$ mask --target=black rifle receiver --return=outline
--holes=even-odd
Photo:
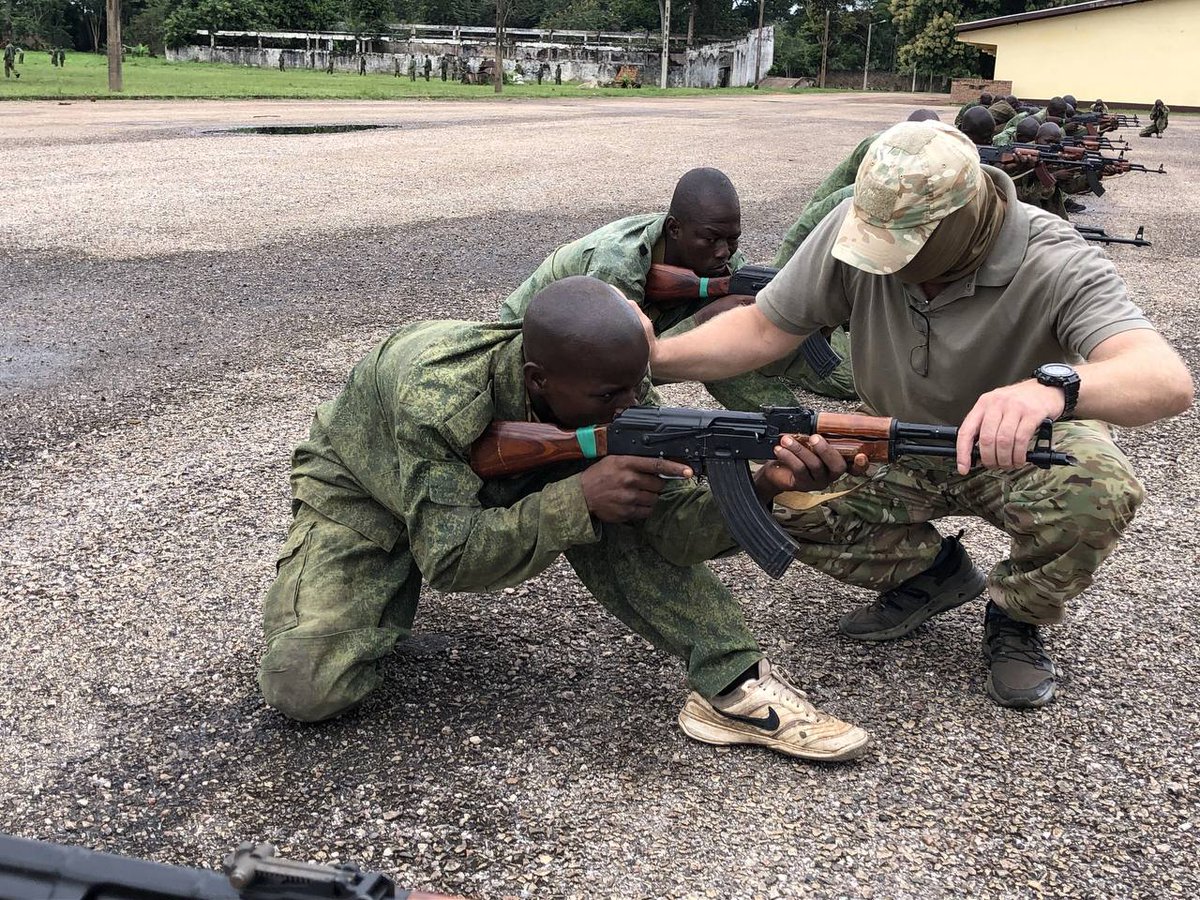
[[[766,407],[762,413],[644,406],[630,408],[617,415],[606,429],[607,455],[656,456],[683,461],[709,481],[714,498],[734,539],[767,574],[778,579],[787,570],[798,546],[758,498],[749,469],[749,462],[774,460],[774,449],[784,435],[823,434],[827,437],[857,438],[852,429],[842,429],[836,435],[821,429],[822,413],[803,407]],[[887,427],[885,458],[875,461],[892,461],[907,455],[955,458],[958,430],[956,426],[908,423],[892,419]],[[1053,425],[1049,418],[1043,422],[1027,461],[1040,467],[1075,464],[1074,458],[1052,449]]]
[[[181,867],[0,834],[0,900],[176,900],[311,900],[315,898],[343,898],[347,900],[401,900],[440,896],[398,889],[391,879],[379,873],[364,872],[355,865],[327,866],[277,859],[272,845],[244,843],[224,860],[224,874],[214,871]]]

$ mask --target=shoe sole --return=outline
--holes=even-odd
[[[839,623],[839,632],[844,636],[853,640],[880,642],[892,640],[906,636],[930,619],[937,615],[968,603],[982,595],[987,585],[986,575],[975,568],[975,579],[964,590],[953,597],[942,601],[936,605],[922,607],[914,612],[910,617],[897,625],[889,628],[867,633],[848,633]]]
[[[1049,689],[1041,696],[1029,698],[1023,697],[1007,697],[999,693],[995,688],[992,676],[990,671],[986,679],[985,686],[986,692],[990,699],[998,705],[1006,708],[1019,709],[1033,709],[1043,707],[1054,701],[1057,692],[1058,668],[1052,663],[1051,675],[1053,680]],[[985,646],[983,655],[985,663],[991,665],[991,657]]]
[[[763,746],[790,757],[819,762],[837,762],[850,761],[861,757],[871,745],[871,736],[864,731],[862,740],[836,751],[804,750],[791,743],[778,740],[768,735],[741,731],[720,723],[705,720],[685,708],[678,716],[678,724],[684,733],[695,740],[712,745],[727,746],[744,744]]]
[[[986,681],[986,692],[991,700],[1001,707],[1016,709],[1033,709],[1045,706],[1054,701],[1057,690],[1053,687],[1043,696],[1035,698],[1018,698],[1004,697],[995,690],[990,673]]]

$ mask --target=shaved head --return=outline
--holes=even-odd
[[[538,419],[571,428],[608,423],[621,411],[639,402],[648,372],[649,346],[640,316],[616,288],[589,276],[574,276],[552,283],[533,297],[523,319],[524,356],[523,376],[527,397]]]
[[[1016,140],[1020,142],[1032,142],[1035,138],[1040,125],[1036,118],[1030,116],[1021,120],[1017,125],[1015,132]]]
[[[988,106],[992,105],[995,99],[993,94],[989,92],[983,92],[980,96],[979,101],[981,105]]]
[[[995,131],[995,123],[988,109],[980,106],[971,108],[964,114],[960,130],[978,146],[986,146],[991,144]]]
[[[713,168],[696,168],[685,173],[677,182],[663,230],[664,244],[663,263],[689,269],[700,277],[720,277],[730,274],[729,263],[737,248],[741,233],[740,201],[732,182],[723,172]]]
[[[689,222],[697,218],[704,218],[714,211],[736,211],[740,216],[740,202],[734,185],[724,173],[714,168],[695,168],[685,173],[676,183],[668,214],[683,222]]]
[[[1050,121],[1039,126],[1035,136],[1035,142],[1041,144],[1057,144],[1062,142],[1063,138],[1063,132],[1059,125]]]
[[[1054,97],[1049,102],[1047,106],[1047,112],[1048,116],[1056,118],[1065,118],[1068,110],[1068,106],[1065,100],[1061,97]]]
[[[590,363],[615,354],[636,351],[648,356],[648,344],[639,318],[624,296],[614,287],[590,276],[572,276],[550,284],[533,297],[523,319],[523,330],[526,359],[539,364],[548,371],[558,371],[564,368],[586,368]]]
[[[941,121],[939,116],[935,111],[925,108],[915,110],[907,117],[907,121],[917,122],[934,120]]]

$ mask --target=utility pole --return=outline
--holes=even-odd
[[[121,8],[120,0],[106,0],[107,34],[108,87],[110,92],[121,92],[123,88],[122,67]]]
[[[759,83],[761,76],[761,57],[765,0],[759,0],[759,7],[758,28],[756,46],[756,62],[754,84],[754,89],[758,89]]]
[[[870,58],[870,52],[872,29],[874,23],[868,20],[868,30],[864,63],[862,90],[866,92],[868,84],[868,73]]]
[[[830,12],[827,8],[825,15],[825,21],[824,38],[822,44],[822,55],[819,85],[822,88],[826,87],[827,55],[829,39]]]
[[[665,89],[667,84],[669,61],[669,45],[671,0],[659,0],[662,23],[662,50],[660,80],[660,87]]]

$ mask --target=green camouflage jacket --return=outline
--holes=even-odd
[[[849,185],[854,185],[858,169],[869,148],[884,132],[880,131],[865,138],[859,143],[849,156],[845,159],[820,183],[807,203],[810,206],[823,200],[833,193]]]
[[[845,199],[853,196],[855,186],[851,183],[829,194],[821,200],[810,202],[799,218],[788,231],[772,263],[774,267],[781,268],[788,262],[802,243],[816,226]]]
[[[579,463],[560,464],[525,475],[483,482],[468,466],[470,447],[493,420],[527,420],[529,416],[522,374],[524,359],[520,325],[437,321],[408,325],[378,345],[354,368],[340,396],[318,407],[309,436],[294,452],[291,478],[294,497],[388,550],[406,540],[425,580],[441,590],[482,591],[517,584],[543,571],[568,547],[601,541],[604,527],[589,515],[581,488]],[[692,482],[671,482],[642,530],[649,544],[673,564],[689,565],[735,548],[708,490]],[[656,403],[647,380],[643,397]]]
[[[699,302],[661,308],[645,302],[645,281],[654,257],[655,246],[663,236],[666,214],[644,214],[625,218],[606,225],[575,241],[559,248],[542,262],[531,276],[504,301],[499,312],[501,322],[517,322],[523,315],[534,295],[553,282],[574,275],[589,275],[614,286],[639,305],[652,322],[656,333],[660,334],[692,316],[705,303]],[[730,261],[730,268],[735,271],[746,263],[741,253],[735,253]]]

